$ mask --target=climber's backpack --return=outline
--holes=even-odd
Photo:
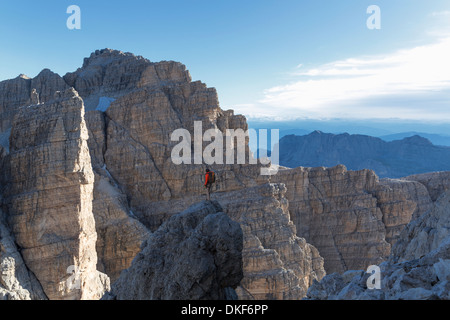
[[[212,184],[215,183],[215,173],[211,171],[207,174],[209,174],[208,182]]]

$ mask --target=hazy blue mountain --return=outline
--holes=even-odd
[[[450,136],[446,135],[434,134],[425,133],[421,132],[401,132],[403,133],[392,134],[388,135],[380,136],[380,138],[386,141],[391,142],[389,141],[399,140],[417,135],[425,138],[429,140],[435,145],[446,146],[450,146]]]
[[[420,173],[450,170],[450,147],[435,146],[427,139],[416,135],[399,140],[387,142],[379,138],[364,135],[332,134],[315,131],[308,135],[302,136],[289,135],[280,139],[280,165],[288,167],[296,167],[300,166],[311,167],[323,166],[328,167],[343,164],[350,170],[372,169],[381,177],[397,178]]]
[[[306,135],[312,132],[311,130],[297,129],[280,129],[280,138],[281,138],[287,135],[296,135],[300,136],[302,135]]]
[[[271,130],[277,128],[269,128],[265,127],[259,128],[252,127],[257,131],[258,135],[259,129],[263,129],[267,130],[267,144],[261,147],[263,148],[260,148],[259,144],[258,146],[259,141],[257,141],[250,139],[249,144],[250,149],[253,151],[257,158],[258,156],[259,158],[259,151],[257,150],[262,149],[267,150],[269,156],[270,156],[270,152],[272,148],[273,144],[277,143],[275,141],[272,145],[271,140]],[[296,135],[300,136],[308,134],[312,131],[308,130],[300,129],[278,129],[279,131],[279,137],[280,139],[285,136],[290,135]]]
[[[300,135],[307,134],[316,130],[324,132],[339,134],[343,133],[369,135],[369,136],[378,137],[406,132],[407,133],[415,132],[420,133],[424,132],[446,136],[450,136],[450,123],[443,123],[395,119],[367,119],[363,120],[357,119],[329,119],[325,120],[309,119],[294,119],[287,121],[279,121],[275,119],[256,119],[252,118],[247,121],[250,128],[259,129],[259,128],[276,129],[280,129],[280,136],[283,131],[292,130],[300,130],[304,132],[290,132],[293,134]]]

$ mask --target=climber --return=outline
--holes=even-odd
[[[215,174],[214,172],[209,170],[210,169],[206,169],[205,180],[205,187],[207,190],[207,200],[210,201],[210,195],[213,182],[214,184],[215,182]]]

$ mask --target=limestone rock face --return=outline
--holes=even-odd
[[[441,243],[450,237],[450,192],[446,190],[438,199],[431,210],[414,220],[405,227],[400,236],[391,254],[390,260],[394,262],[402,262],[417,259],[435,250],[437,250]],[[447,258],[450,258],[450,254]]]
[[[101,169],[105,165],[104,158],[104,154],[106,150],[106,133],[105,135],[106,126],[105,117],[103,112],[94,110],[86,112],[85,117],[86,124],[88,129],[89,136],[88,143],[91,159],[91,163],[94,170]]]
[[[0,147],[0,195],[1,197],[1,192],[4,186],[8,184],[9,180],[9,172],[10,174],[9,166],[10,162],[9,159],[9,153],[6,149],[1,146]],[[9,146],[9,141],[8,144]],[[1,206],[1,201],[0,204]]]
[[[315,280],[320,280],[325,274],[323,267],[323,260],[316,248],[308,243],[302,238],[297,237],[295,227],[290,218],[288,208],[289,204],[285,197],[286,187],[282,184],[265,184],[260,186],[234,191],[214,195],[220,202],[224,209],[233,220],[239,222],[244,233],[243,265],[244,277],[237,290],[239,298],[248,300],[257,299],[297,300],[305,296],[308,288]]]
[[[5,226],[3,213],[0,209],[0,300],[42,300],[47,298],[43,291],[41,286],[33,274],[28,269],[26,266],[10,232]]]
[[[431,173],[421,174],[410,176],[403,178],[403,180],[414,181],[420,182],[422,184],[426,187],[432,200],[432,201],[436,201],[445,191],[450,190],[450,172],[433,172]]]
[[[171,133],[178,129],[187,129],[194,141],[194,120],[200,121],[203,129],[201,134],[207,129],[216,128],[224,133],[228,129],[247,129],[245,118],[234,114],[232,110],[224,111],[219,107],[217,92],[200,82],[193,82],[183,65],[171,62],[152,63],[135,57],[136,61],[127,63],[135,66],[135,72],[142,75],[135,90],[125,87],[104,111],[103,115],[98,111],[88,111],[87,118],[90,137],[89,144],[94,168],[106,167],[110,175],[129,200],[130,208],[138,219],[151,231],[155,231],[173,215],[205,199],[203,181],[206,164],[175,165],[171,158],[172,149],[179,141],[171,141]],[[246,164],[227,164],[211,166],[217,176],[217,183],[214,188],[216,199],[223,207],[225,212],[243,225],[244,220],[234,218],[237,212],[248,217],[244,243],[250,245],[252,249],[244,250],[244,285],[238,289],[239,297],[300,299],[306,292],[307,286],[315,279],[320,279],[324,274],[321,259],[316,249],[297,237],[287,214],[287,202],[282,191],[263,192],[264,188],[276,188],[268,185],[268,178],[260,175],[260,165],[249,165],[248,140],[245,140]],[[124,72],[118,59],[133,59],[113,51],[104,51],[90,57],[105,71],[95,82],[106,88],[111,82],[104,83],[106,78],[119,79]],[[99,95],[92,89],[81,90],[83,99],[88,100]],[[279,232],[281,239],[267,234],[263,238],[256,230],[269,228],[274,234]],[[257,250],[261,251],[259,261],[272,260],[262,263],[259,272],[252,257]],[[89,60],[77,73],[84,75],[84,69],[91,69]],[[267,212],[275,221],[260,218],[262,212]],[[254,249],[253,241],[263,241]],[[113,92],[119,90],[113,85]]]
[[[30,78],[24,75],[21,75],[14,79],[0,82],[0,134],[10,128],[14,117],[21,106],[27,106],[33,104],[43,103],[53,99],[53,94],[57,91],[62,91],[69,88],[63,79],[63,78],[48,69],[44,69],[34,78]]]
[[[122,270],[126,269],[130,266],[133,259],[140,251],[140,247],[144,240],[147,239],[149,233],[146,227],[133,217],[131,211],[128,206],[126,197],[114,183],[109,176],[106,168],[95,173],[94,196],[92,211],[94,215],[97,235],[96,250],[98,258],[97,270],[108,275],[112,284],[118,278]]]
[[[321,282],[314,283],[309,289],[306,299],[317,300],[434,300],[440,299],[445,300],[450,299],[450,219],[450,193],[446,191],[437,201],[433,209],[414,220],[403,230],[398,241],[394,246],[391,255],[387,261],[380,264],[380,289],[368,289],[369,274],[363,271],[348,271],[342,275],[336,273],[325,276]]]
[[[201,202],[178,214],[173,216],[168,220],[146,240],[141,251],[133,261],[131,267],[123,272],[120,277],[114,284],[108,298],[120,300],[211,300],[235,298],[234,288],[238,286],[242,278],[242,259],[243,235],[239,224],[233,221],[224,213],[217,202]]]
[[[210,128],[219,128],[219,125],[235,125],[237,116],[223,113],[218,105],[217,93],[203,84],[194,82],[170,84],[166,86],[143,88],[117,99],[105,112],[106,122],[106,139],[107,146],[103,159],[111,174],[123,188],[124,192],[129,196],[131,206],[140,220],[151,230],[155,230],[171,214],[166,210],[175,211],[163,205],[154,205],[158,202],[198,196],[204,192],[203,179],[206,166],[189,164],[177,165],[172,162],[172,149],[180,141],[171,141],[171,133],[178,129],[187,129],[194,141],[194,119],[198,119],[202,124],[203,130]],[[257,175],[252,174],[259,169],[239,165],[218,165],[212,167],[220,176],[220,190],[234,190],[256,184]],[[243,176],[240,171],[246,172]]]
[[[280,165],[293,168],[300,166],[309,167],[317,167],[321,166],[332,167],[341,164],[352,170],[372,169],[381,178],[401,178],[412,174],[450,170],[450,164],[447,160],[450,156],[450,148],[434,145],[427,139],[417,135],[388,142],[379,138],[363,135],[349,135],[348,133],[338,134],[323,133],[318,130],[307,135],[302,136],[288,135],[281,138],[280,143]]]
[[[31,101],[31,79],[24,75],[17,76],[17,78],[0,82],[0,132],[4,132],[11,127],[12,119],[20,106],[30,105]]]
[[[369,170],[353,171],[347,171],[345,167],[341,165],[331,168],[309,168],[283,169],[275,176],[270,179],[274,182],[285,182],[287,189],[286,197],[289,201],[289,209],[292,220],[296,226],[298,236],[304,238],[318,249],[324,260],[325,270],[329,273],[337,272],[342,273],[348,270],[364,269],[371,265],[380,263],[388,257],[392,246],[395,242],[403,228],[414,218],[419,216],[431,208],[432,202],[426,188],[418,182],[402,180],[384,179],[380,181],[373,171]]]
[[[93,212],[96,223],[96,229],[98,237],[96,246],[98,257],[98,270],[107,274],[113,282],[117,279],[121,271],[128,268],[131,264],[132,260],[140,250],[141,244],[147,237],[149,232],[145,226],[137,220],[129,206],[127,196],[120,187],[111,175],[104,161],[104,154],[106,150],[106,137],[105,133],[106,127],[105,116],[103,112],[94,110],[87,112],[85,117],[88,128],[89,136],[88,144],[90,152],[92,165],[95,175],[93,207]]]
[[[106,49],[97,51],[84,61],[83,66],[75,72],[66,74],[63,78],[53,76],[45,69],[37,80],[22,77],[13,81],[15,94],[11,94],[4,105],[10,109],[35,103],[46,103],[50,93],[64,87],[74,87],[88,110],[84,116],[89,135],[88,144],[93,175],[85,170],[89,178],[82,175],[79,180],[81,185],[94,185],[92,210],[95,216],[97,235],[98,269],[107,273],[114,280],[123,268],[127,268],[149,230],[155,231],[173,215],[184,210],[188,206],[205,199],[203,181],[206,164],[188,165],[175,165],[171,159],[171,150],[180,141],[171,141],[171,133],[177,129],[187,129],[194,139],[194,120],[202,123],[202,133],[208,129],[220,129],[224,134],[227,129],[247,129],[246,119],[230,110],[225,111],[220,108],[216,90],[198,81],[193,82],[185,66],[177,62],[165,61],[154,63],[140,57],[114,50]],[[261,250],[273,257],[278,256],[276,268],[281,267],[280,276],[273,277],[274,270],[264,267],[264,272],[252,274],[252,282],[257,283],[255,297],[277,297],[300,298],[306,291],[305,283],[322,276],[321,259],[316,250],[292,233],[292,223],[286,217],[287,204],[276,199],[282,197],[276,192],[267,192],[267,201],[280,203],[268,211],[278,221],[273,224],[263,219],[252,219],[260,226],[247,229],[254,233],[260,228],[275,226],[274,234],[280,231],[287,243],[280,245],[284,240],[271,241],[260,240],[261,235],[248,236],[249,240],[262,241]],[[237,164],[228,164],[210,166],[219,177],[213,191],[223,196],[231,193],[236,200],[227,200],[227,207],[246,211],[238,202],[245,200],[245,190],[268,184],[268,178],[260,175],[260,165]],[[254,203],[251,212],[266,211],[263,200]],[[6,162],[14,172],[17,159],[11,154]],[[262,285],[269,277],[272,284],[276,282],[275,289]],[[245,161],[249,162],[248,141],[246,137],[245,146]],[[17,129],[12,131],[12,141],[18,141]],[[304,259],[304,264],[301,268],[291,267]],[[255,189],[248,193],[262,198]],[[51,125],[41,131],[55,131]],[[46,137],[46,141],[53,143],[51,137]],[[298,257],[288,252],[299,252]],[[59,129],[59,119],[54,126]],[[5,118],[15,115],[16,110]],[[9,137],[8,131],[1,136]],[[12,86],[9,82],[2,85]],[[16,194],[21,186],[17,185]],[[5,91],[12,91],[9,86]],[[237,152],[232,158],[236,160]]]
[[[70,241],[76,238],[79,231],[86,239],[87,247],[92,248],[93,231],[97,233],[96,258],[80,255],[115,280],[123,269],[128,268],[150,231],[154,232],[174,215],[205,199],[203,180],[205,170],[208,166],[216,172],[217,180],[212,198],[220,203],[224,212],[241,225],[244,234],[243,261],[244,277],[236,290],[240,298],[257,299],[301,299],[313,280],[320,280],[325,273],[323,267],[330,273],[365,268],[386,259],[405,225],[429,210],[439,194],[448,188],[445,173],[408,177],[400,180],[380,179],[370,170],[348,171],[343,167],[282,169],[278,175],[269,178],[260,174],[261,164],[249,165],[248,138],[244,147],[246,153],[245,164],[194,164],[175,165],[171,159],[173,147],[181,140],[172,141],[171,134],[177,129],[186,129],[194,140],[194,121],[201,122],[203,134],[209,128],[223,131],[248,128],[245,118],[220,108],[217,90],[192,79],[184,65],[174,61],[153,62],[135,55],[114,50],[98,50],[85,60],[82,67],[62,78],[46,69],[33,80],[24,76],[0,83],[0,146],[0,166],[4,166],[0,180],[11,185],[6,196],[11,220],[30,219],[35,211],[46,210],[46,217],[39,226],[47,226],[57,207],[64,207],[61,229],[49,236],[36,226],[27,239],[29,230],[22,230],[27,224],[14,223],[14,234],[25,250],[35,249],[35,242],[55,243],[54,237]],[[36,115],[54,104],[52,93],[72,86],[78,93],[61,99],[65,115],[49,116],[46,123],[40,116],[26,116],[27,112]],[[41,103],[22,112],[11,131],[12,118],[20,106]],[[72,101],[79,105],[83,99],[87,112],[73,117]],[[95,230],[89,226],[93,220],[81,213],[91,211],[95,220]],[[79,215],[83,217],[79,222],[65,223],[65,219]],[[25,262],[37,265],[36,261],[23,253]],[[29,171],[31,176],[22,179],[20,173]],[[11,154],[7,153],[11,134]],[[190,145],[194,151],[194,141]]]
[[[31,80],[32,100],[36,101],[39,103],[45,103],[53,99],[56,91],[60,91],[62,92],[70,88],[69,87],[62,77],[48,69],[43,69],[37,76]],[[32,101],[32,104],[36,104],[36,103]]]
[[[381,263],[389,254],[390,247],[385,238],[385,227],[382,221],[383,215],[381,211],[377,206],[377,199],[367,191],[376,189],[378,180],[375,174],[370,170],[356,171],[347,171],[343,165],[332,168],[298,168],[290,170],[281,170],[276,177],[272,177],[272,181],[285,181],[287,189],[286,196],[290,204],[290,213],[297,230],[297,235],[304,238],[318,249],[324,260],[324,266],[327,273],[342,272],[353,269],[358,269],[371,264]]]
[[[76,89],[85,102],[86,110],[92,110],[96,109],[100,102],[100,98],[105,97],[116,99],[135,90],[140,87],[158,85],[162,82],[171,82],[186,81],[190,82],[190,77],[184,66],[180,63],[170,61],[166,61],[159,63],[153,63],[142,57],[131,54],[109,49],[103,49],[92,53],[90,57],[85,59],[82,67],[72,73],[68,73],[63,77],[68,85]]]
[[[64,92],[56,92],[54,99],[45,104],[21,108],[15,117],[11,134],[10,163],[10,184],[5,196],[8,212],[8,221],[25,262],[28,267],[38,279],[48,299],[100,299],[109,279],[96,271],[97,257],[95,246],[97,237],[92,209],[94,179],[87,142],[88,134],[84,118],[84,109],[82,100],[72,88]],[[72,287],[70,281],[77,278],[79,284]],[[67,272],[76,272],[72,276]]]
[[[84,101],[93,109],[102,95],[116,99],[102,111],[88,111],[86,115],[90,138],[88,142],[94,168],[100,168],[106,165],[110,173],[129,198],[130,205],[138,218],[152,230],[156,230],[164,220],[183,206],[168,213],[165,206],[155,205],[155,202],[171,200],[200,194],[204,191],[201,180],[205,169],[205,165],[175,165],[171,160],[171,150],[179,141],[171,141],[171,133],[178,129],[187,129],[194,137],[194,121],[201,121],[204,130],[211,128],[216,128],[221,130],[242,128],[247,130],[247,125],[243,116],[235,116],[232,111],[224,111],[220,109],[216,90],[200,82],[192,82],[189,73],[182,64],[174,62],[165,62],[153,63],[143,58],[113,50],[105,49],[92,54],[90,58],[86,59],[83,67],[72,74],[67,74],[64,79],[78,90]],[[220,188],[236,190],[250,184],[255,184],[255,177],[237,180],[235,175],[240,174],[240,166],[224,165],[219,168],[224,171]],[[257,173],[257,168],[251,170]]]
[[[425,186],[415,181],[388,179],[382,179],[377,187],[371,193],[377,198],[377,207],[379,207],[383,215],[382,221],[386,229],[386,233],[385,237],[387,242],[392,246],[394,245],[405,226],[412,220],[417,218],[432,208],[433,203]]]

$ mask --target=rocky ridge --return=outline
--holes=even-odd
[[[337,273],[325,276],[322,281],[314,283],[308,290],[307,299],[316,300],[450,300],[450,284],[450,192],[447,191],[438,198],[433,209],[414,220],[403,230],[388,260],[380,264],[380,288],[368,289],[368,285],[373,281],[369,278],[370,274],[363,271],[348,271],[342,275]]]
[[[43,300],[47,298],[40,284],[32,272],[27,267],[15,243],[14,238],[6,226],[6,223],[0,218],[0,296],[0,300]],[[2,218],[3,214],[0,209],[0,216]]]
[[[11,130],[10,142],[18,138],[15,134],[19,129],[9,128],[22,105],[40,102],[30,109],[46,108],[53,103],[46,93],[71,87],[72,97],[82,102],[90,162],[85,171],[89,184],[92,210],[97,240],[95,247],[89,246],[98,255],[96,269],[107,274],[113,282],[118,279],[121,271],[130,267],[143,242],[165,222],[188,207],[205,200],[202,176],[207,165],[174,165],[171,159],[171,150],[178,141],[172,141],[169,134],[176,129],[186,128],[194,138],[194,121],[200,121],[204,129],[248,129],[245,117],[220,109],[217,92],[198,81],[193,82],[185,66],[177,62],[165,61],[157,63],[120,51],[107,49],[97,51],[84,61],[83,67],[62,77],[47,71],[41,75],[41,79],[49,78],[48,83],[24,77],[0,83],[7,94],[0,90],[2,112],[0,116],[3,131]],[[260,175],[261,165],[237,165],[226,164],[211,166],[218,178],[212,198],[218,201],[226,214],[239,223],[243,231],[243,278],[236,290],[240,298],[257,299],[301,299],[314,280],[320,280],[325,274],[325,270],[343,272],[385,260],[403,228],[412,218],[422,215],[433,204],[428,190],[446,190],[446,183],[426,186],[412,179],[400,180],[380,180],[371,170],[349,171],[342,167],[328,168],[300,168],[280,171],[278,175],[270,178]],[[11,177],[4,173],[16,170],[15,148],[8,150],[0,146],[3,186],[11,182]],[[51,127],[41,132],[54,132],[57,137],[64,114],[54,111],[55,129]],[[31,158],[32,149],[25,145],[24,152],[25,158]],[[7,217],[16,213],[15,207],[7,206]],[[39,117],[30,117],[29,122],[38,121]],[[50,148],[53,141],[50,136],[48,143]],[[246,154],[251,157],[246,143]],[[85,149],[85,140],[81,149]]]
[[[215,90],[198,81],[194,83],[183,65],[173,62],[152,63],[140,57],[108,49],[99,51],[91,55],[79,70],[63,77],[66,84],[74,87],[72,100],[87,104],[84,120],[87,126],[90,164],[85,161],[84,172],[78,185],[84,181],[88,182],[89,191],[81,197],[91,203],[95,225],[90,219],[89,225],[96,228],[90,239],[97,237],[96,250],[90,244],[88,252],[98,255],[97,269],[107,273],[112,280],[117,279],[121,271],[128,267],[150,231],[154,232],[171,217],[191,205],[204,200],[202,181],[205,165],[174,165],[171,160],[171,150],[176,142],[170,140],[170,132],[179,128],[186,128],[194,135],[194,120],[201,121],[203,129],[216,128],[220,130],[246,128],[245,118],[220,108]],[[259,258],[260,266],[247,262],[256,258],[244,254],[244,273],[251,276],[254,289],[243,288],[237,292],[245,292],[257,298],[284,298],[297,299],[303,296],[313,279],[319,279],[325,274],[322,267],[323,261],[315,249],[297,236],[287,213],[287,202],[279,190],[283,190],[283,185],[269,185],[268,179],[259,175],[260,166],[230,165],[214,166],[219,178],[215,191],[223,195],[229,194],[225,211],[231,216],[230,210],[239,208],[239,215],[245,216],[246,229],[244,247],[252,247],[251,252],[261,251]],[[46,111],[55,121],[46,129],[41,128],[43,145],[49,131],[58,136],[64,116],[56,110],[47,110],[53,105],[51,101],[31,107],[37,113]],[[16,149],[11,142],[11,154],[7,155],[7,164],[11,165],[11,175],[5,179],[10,183],[19,177],[14,175]],[[246,200],[242,191],[256,187],[251,193],[260,200],[244,207],[238,203]],[[18,126],[14,122],[10,142],[20,138]],[[26,144],[22,147],[25,158],[31,158],[32,147]],[[8,216],[14,217],[19,206],[7,205]],[[257,233],[267,228],[273,228],[273,233],[283,230],[279,236],[273,238],[267,232]],[[264,211],[272,215],[275,220],[269,221],[261,216]],[[37,225],[30,225],[38,230],[45,226],[47,222]],[[34,122],[42,118],[30,116],[27,121]],[[20,238],[19,223],[13,235]],[[110,104],[95,108],[101,104],[107,97]],[[51,137],[47,142],[49,148],[53,147]],[[293,256],[290,252],[302,253],[299,257]],[[264,284],[269,277],[272,284],[268,286]],[[66,143],[68,139],[60,137],[61,143]],[[50,298],[59,298],[57,294],[50,294]],[[274,264],[264,259],[276,259]],[[36,99],[40,91],[34,90]],[[14,199],[14,192],[7,198]],[[267,208],[263,207],[268,203],[273,203]],[[85,140],[81,148],[85,150]],[[61,161],[61,165],[71,165]],[[15,192],[21,191],[18,185]],[[6,203],[14,204],[13,199]],[[295,264],[300,261],[301,267]]]

